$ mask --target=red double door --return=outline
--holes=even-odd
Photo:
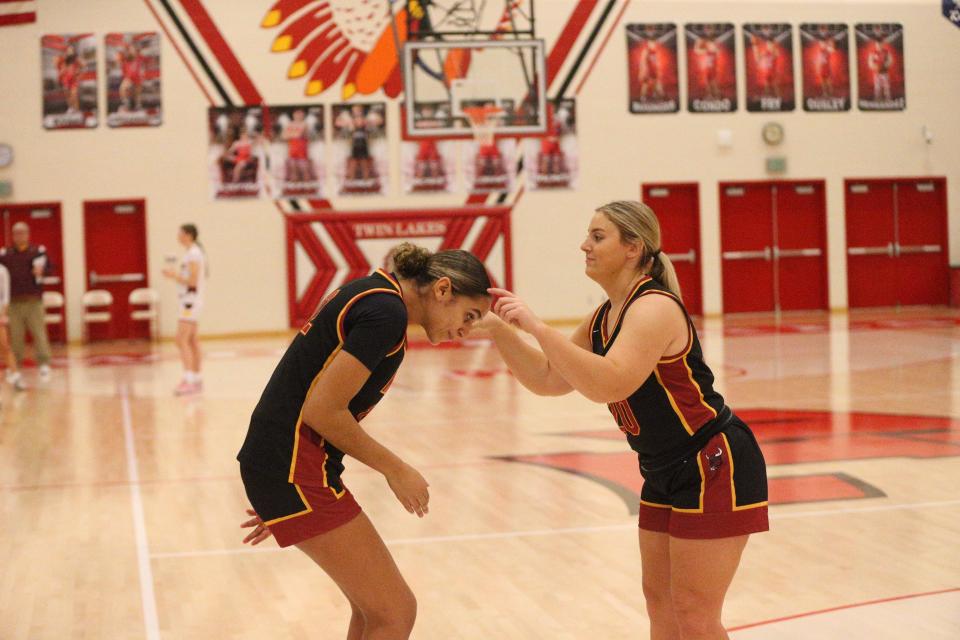
[[[670,258],[674,266],[680,286],[684,305],[691,315],[702,315],[701,243],[700,226],[699,189],[697,183],[647,183],[642,185],[642,201],[653,209],[659,221],[661,229],[661,248]]]
[[[83,202],[87,290],[106,290],[112,294],[113,303],[109,310],[111,314],[110,322],[89,324],[87,336],[90,341],[149,337],[149,321],[131,321],[130,314],[132,309],[128,302],[129,295],[134,289],[148,286],[145,200],[130,200],[88,201]]]
[[[827,259],[826,252],[826,207],[824,181],[805,181],[731,182],[719,184],[723,303],[724,313],[826,309],[828,305]]]
[[[44,203],[9,204],[2,205],[2,236],[3,246],[12,246],[12,237],[11,233],[13,225],[19,222],[24,222],[30,226],[30,243],[36,245],[43,245],[46,249],[49,259],[50,271],[43,280],[44,291],[53,291],[64,295],[64,268],[61,211],[60,202],[46,202]],[[56,343],[66,343],[66,304],[63,308],[55,312],[63,317],[63,323],[51,324],[47,326],[49,339]]]
[[[946,305],[949,300],[949,275],[947,223],[946,180],[942,178],[850,179],[845,181],[848,294],[848,307],[866,307],[912,305]]]

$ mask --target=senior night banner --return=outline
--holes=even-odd
[[[299,197],[324,198],[323,187],[325,169],[324,160],[324,105],[276,105],[268,107],[269,144],[268,149],[270,174],[272,178],[271,194],[273,198]]]
[[[97,107],[98,103],[97,58],[95,35],[89,34],[76,34],[44,35],[41,39],[42,62],[43,125],[45,129],[92,128],[98,126]]]
[[[733,24],[695,23],[685,25],[685,33],[687,56],[687,98],[689,111],[699,113],[733,112],[737,110],[737,92],[735,54],[735,28]]]
[[[792,28],[790,24],[744,24],[743,31],[745,53],[744,57],[747,93],[746,98],[747,110],[753,112],[770,112],[793,111],[795,107],[795,95],[793,71],[793,51]]]
[[[265,159],[264,148],[263,107],[244,106],[212,108],[208,110],[209,141],[208,160],[212,198],[217,199],[239,199],[260,197],[264,189]]]
[[[855,29],[858,54],[858,107],[865,111],[900,111],[906,108],[904,67],[903,28],[901,24],[856,24]]]
[[[627,38],[629,109],[631,113],[673,113],[679,110],[679,92],[677,42],[677,28],[675,24],[663,23],[654,24],[628,24],[626,28]]]
[[[107,95],[107,123],[109,127],[158,126],[162,123],[160,68],[160,37],[156,32],[139,33],[110,33],[105,36],[105,48]]]
[[[801,47],[804,110],[810,112],[835,112],[850,110],[851,98],[849,72],[849,40],[848,27],[844,24],[819,24],[801,24],[799,28]]]

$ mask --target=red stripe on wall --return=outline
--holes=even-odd
[[[0,26],[9,26],[19,24],[36,23],[36,12],[27,12],[29,13],[24,13],[0,15]]]
[[[250,105],[258,105],[263,103],[263,98],[241,65],[200,0],[180,0],[180,4],[184,7],[191,20],[215,56],[235,87],[244,103]]]
[[[193,78],[211,106],[214,106],[214,100],[201,81],[181,49],[152,5],[149,0],[144,0],[146,5],[165,34],[168,40],[173,46],[176,52]]]
[[[567,57],[576,40],[586,25],[587,19],[600,0],[583,0],[578,2],[576,8],[568,20],[549,55],[546,62],[547,88],[551,85]]]
[[[579,94],[587,79],[590,75],[595,65],[603,53],[608,43],[610,38],[616,30],[622,19],[624,14],[631,1],[627,0],[624,4],[607,34],[603,40],[595,56],[589,65],[574,92],[575,96]]]

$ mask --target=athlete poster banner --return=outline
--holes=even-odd
[[[263,107],[221,107],[208,109],[209,140],[208,163],[212,197],[216,199],[234,199],[257,198],[263,194],[265,169]]]
[[[746,87],[746,107],[749,112],[772,112],[793,111],[795,107],[795,95],[793,71],[793,51],[792,28],[790,24],[744,24],[743,29]]]
[[[104,42],[107,83],[107,124],[111,127],[142,126],[159,126],[162,122],[160,79],[160,43],[159,34],[152,32],[139,33],[110,33],[105,36]]]
[[[384,193],[388,175],[385,106],[384,102],[364,104],[332,104],[333,133],[331,160],[338,194],[345,195],[371,195]]]
[[[693,23],[685,25],[685,34],[687,58],[687,88],[688,110],[695,113],[734,112],[737,108],[737,98],[735,52],[735,28],[733,24]]]
[[[849,40],[848,27],[844,24],[801,24],[799,28],[801,47],[803,86],[803,102],[804,110],[810,112],[836,112],[850,110],[851,98],[849,72]]]
[[[41,59],[43,98],[43,126],[47,129],[80,128],[95,128],[98,124],[98,98],[96,41],[93,34],[64,34],[60,35],[44,35],[41,39]]]
[[[456,172],[456,143],[448,140],[439,140],[427,137],[415,141],[409,140],[403,142],[401,148],[401,184],[404,193],[446,193],[456,191],[458,182]],[[447,102],[426,102],[417,102],[415,117],[418,128],[429,128],[450,126],[450,119]]]
[[[532,190],[567,188],[575,188],[577,184],[579,159],[577,139],[577,119],[575,99],[567,98],[548,104],[548,114],[547,133],[542,137],[524,137],[524,165],[527,179],[526,186]]]
[[[895,111],[904,110],[906,105],[903,48],[903,28],[901,24],[856,24],[855,29],[857,45],[858,93],[858,107],[865,111]]]
[[[496,139],[491,125],[480,125],[480,129],[474,131],[475,136],[473,140],[462,144],[464,173],[468,192],[472,194],[480,194],[510,190],[516,177],[516,165],[517,143],[516,139]]]
[[[270,141],[268,147],[269,169],[272,180],[270,192],[273,198],[300,197],[322,197],[324,176],[324,106],[314,105],[294,105],[268,106],[267,111]]]
[[[626,25],[628,64],[629,112],[634,113],[671,113],[680,110],[677,46],[677,28],[675,24],[661,23],[650,24],[630,24]]]

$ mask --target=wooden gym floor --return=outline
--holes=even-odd
[[[343,638],[349,613],[343,597],[325,575],[296,550],[279,550],[271,540],[254,550],[239,544],[245,499],[234,459],[250,414],[286,340],[207,341],[204,395],[187,399],[171,397],[180,369],[174,348],[124,344],[62,351],[52,382],[21,393],[4,386],[0,399],[0,639],[86,639]],[[728,598],[725,619],[734,639],[960,638],[960,347],[960,313],[938,310],[751,317],[701,322],[705,351],[728,401],[755,429],[767,457],[771,482],[771,532],[753,537]],[[380,476],[349,460],[344,479],[386,540],[420,602],[414,638],[614,640],[647,636],[636,539],[637,466],[605,408],[575,395],[538,399],[515,383],[488,342],[477,340],[455,349],[412,348],[391,392],[364,424],[370,432],[423,472],[431,484],[431,513],[421,521],[401,509]]]

